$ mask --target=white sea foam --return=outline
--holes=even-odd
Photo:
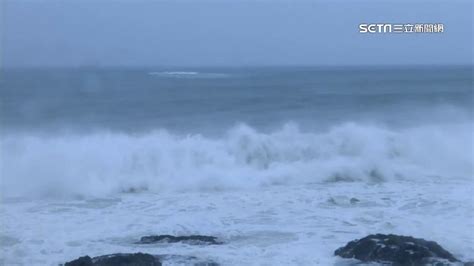
[[[148,72],[149,75],[161,77],[166,78],[224,78],[229,76],[229,74],[221,73],[198,72],[194,71],[165,71],[163,72]]]
[[[128,253],[141,252],[159,255],[168,254],[194,257],[216,261],[221,265],[353,265],[353,261],[346,261],[334,256],[334,250],[344,245],[349,241],[375,233],[409,235],[435,241],[462,261],[472,261],[474,257],[474,236],[470,233],[474,225],[471,181],[453,180],[434,180],[430,182],[418,182],[419,180],[402,181],[368,184],[361,182],[346,182],[265,187],[257,190],[208,192],[168,193],[157,194],[149,193],[123,194],[101,199],[47,199],[33,200],[13,199],[2,202],[0,209],[1,224],[0,229],[0,265],[58,265],[85,255],[96,256],[120,252]],[[216,236],[226,244],[210,246],[178,244],[134,245],[143,235],[166,234],[180,235],[201,234]],[[162,265],[191,265],[166,262]],[[360,200],[353,202],[353,198]]]
[[[264,186],[346,181],[375,182],[390,182],[394,180],[431,178],[435,176],[446,178],[471,178],[473,174],[473,156],[472,124],[463,124],[439,126],[428,126],[399,130],[391,130],[377,126],[348,123],[333,128],[325,132],[303,132],[293,123],[271,133],[263,133],[245,125],[235,126],[224,137],[212,138],[197,135],[181,136],[162,131],[137,136],[114,133],[42,137],[36,136],[7,136],[3,138],[0,149],[2,158],[1,174],[3,194],[9,196],[20,195],[79,196],[101,196],[130,191],[138,192],[145,190],[154,192],[171,191],[201,191],[235,189],[250,189]]]
[[[164,72],[149,72],[150,75],[197,75],[198,73],[199,72],[189,71],[166,71]]]

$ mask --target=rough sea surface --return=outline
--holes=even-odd
[[[435,241],[463,261],[474,260],[474,165],[474,95],[472,67],[326,68],[292,67],[276,68],[186,68],[110,69],[88,68],[66,69],[13,69],[2,71],[0,78],[0,194],[0,265],[55,265],[86,255],[95,256],[120,252],[144,252],[152,254],[189,255],[227,265],[347,265],[352,262],[334,256],[333,251],[351,240],[375,233],[410,235]],[[155,244],[136,245],[141,236],[159,234],[184,235],[196,234],[217,236],[224,245]]]

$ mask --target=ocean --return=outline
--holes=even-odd
[[[474,92],[472,67],[412,67],[201,67],[107,68],[103,67],[6,69],[0,73],[0,167],[1,181],[0,228],[0,265],[57,265],[87,254],[93,256],[121,252],[138,252],[191,256],[212,260],[223,265],[346,265],[346,261],[333,255],[334,250],[351,240],[373,233],[405,234],[436,241],[463,261],[474,260],[474,199],[472,195],[474,171]],[[179,244],[136,245],[142,235],[167,234],[179,235],[200,234],[217,236],[225,245],[199,246]],[[183,263],[169,260],[168,265]]]

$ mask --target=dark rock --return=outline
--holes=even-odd
[[[123,253],[114,254],[95,257],[91,259],[89,256],[81,257],[78,259],[65,263],[65,266],[162,266],[161,261],[156,257],[152,255],[143,253],[135,253],[131,254]]]
[[[218,241],[216,237],[210,236],[198,235],[182,236],[160,235],[154,235],[150,236],[143,236],[137,244],[141,244],[164,243],[175,243],[179,242],[198,245],[202,244],[215,245],[222,244],[222,242]]]
[[[65,263],[65,266],[92,266],[94,265],[92,260],[91,257],[87,256],[83,256],[75,260]]]
[[[464,263],[464,266],[474,266],[474,261],[470,262],[468,262]]]
[[[388,263],[394,266],[397,265],[409,266],[414,265],[448,265],[452,262],[459,262],[455,257],[435,242],[407,236],[377,234],[370,235],[361,239],[352,241],[345,246],[340,248],[335,251],[335,255],[345,258],[354,258],[364,262],[369,262]]]
[[[360,200],[356,198],[351,198],[350,201],[351,204],[356,204],[360,202]]]

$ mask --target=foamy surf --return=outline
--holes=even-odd
[[[296,124],[289,124],[274,132],[264,133],[245,125],[236,126],[221,137],[208,137],[200,135],[180,135],[161,130],[139,135],[115,133],[97,133],[85,135],[39,136],[6,136],[1,143],[2,177],[4,196],[108,196],[123,192],[214,191],[239,189],[243,190],[276,185],[295,185],[326,182],[353,181],[372,183],[402,180],[417,180],[441,177],[447,180],[455,178],[472,179],[473,164],[471,160],[472,143],[465,143],[470,137],[472,124],[426,126],[396,130],[373,125],[346,123],[322,132],[307,132],[300,130]]]
[[[221,73],[198,72],[196,71],[164,71],[160,72],[156,71],[151,71],[153,72],[148,72],[148,75],[160,77],[165,78],[191,78],[189,79],[208,78],[210,79],[215,78],[224,78],[229,76],[229,74]]]
[[[161,255],[174,254],[214,261],[222,265],[351,265],[344,260],[333,256],[335,250],[351,240],[362,237],[374,232],[413,235],[438,242],[458,258],[467,261],[474,259],[474,239],[470,233],[473,225],[472,183],[436,178],[428,182],[412,180],[371,184],[363,182],[346,182],[264,187],[257,190],[235,190],[177,193],[143,193],[126,194],[90,199],[56,199],[29,201],[24,199],[9,199],[0,206],[2,220],[0,249],[4,255],[2,264],[45,265],[56,266],[84,255],[97,256],[120,252],[141,252]],[[200,245],[170,244],[136,245],[140,237],[152,234],[166,234],[179,235],[202,234],[216,236],[226,244],[220,245]],[[163,265],[190,265],[170,262]]]

